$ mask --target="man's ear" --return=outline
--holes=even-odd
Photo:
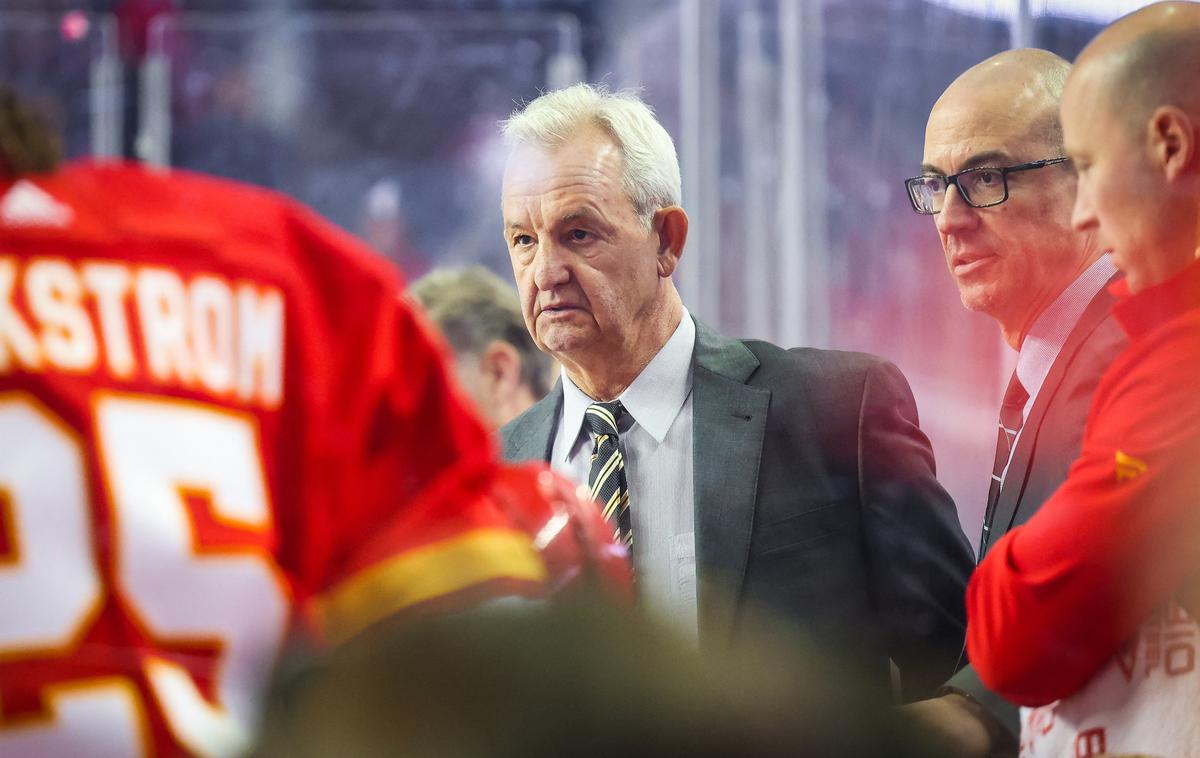
[[[1153,159],[1161,168],[1167,180],[1173,182],[1190,178],[1194,181],[1200,170],[1197,141],[1199,124],[1193,122],[1186,112],[1175,106],[1160,106],[1153,114],[1148,125],[1150,146]]]
[[[689,221],[686,213],[680,206],[667,206],[655,212],[653,220],[653,228],[658,237],[658,272],[661,278],[669,278],[677,267],[687,239]]]
[[[521,383],[521,359],[517,348],[506,341],[497,339],[490,342],[481,352],[479,361],[482,384],[490,399],[495,402],[504,396],[512,393]]]

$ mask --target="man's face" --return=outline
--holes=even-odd
[[[1072,231],[1070,224],[1073,184],[1070,172],[1058,166],[1008,174],[1009,200],[988,208],[970,208],[955,187],[948,187],[943,210],[934,217],[947,262],[965,308],[987,313],[1008,329],[1024,330],[1053,296],[1073,280],[1087,254],[1083,238]],[[1058,156],[1058,149],[1031,132],[1030,117],[987,93],[949,91],[935,106],[927,126],[922,172],[950,175],[973,167],[1001,167]]]
[[[550,150],[528,145],[517,147],[509,158],[503,182],[502,205],[506,238],[526,325],[539,348],[568,363],[586,363],[590,360],[618,360],[626,348],[636,343],[640,322],[660,294],[659,236],[641,222],[622,186],[623,156],[610,137],[599,129],[585,129]]]
[[[1114,263],[1125,272],[1129,289],[1136,291],[1165,278],[1156,272],[1164,247],[1163,232],[1170,227],[1163,215],[1169,205],[1164,201],[1162,184],[1149,169],[1133,129],[1121,114],[1116,114],[1103,96],[1097,96],[1094,77],[1082,71],[1083,76],[1072,76],[1063,97],[1062,112],[1065,144],[1077,174],[1077,192],[1072,221],[1076,229],[1094,231],[1106,249],[1111,249]]]

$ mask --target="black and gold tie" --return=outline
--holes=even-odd
[[[594,437],[594,445],[588,481],[591,494],[601,505],[604,519],[609,523],[615,525],[614,538],[626,545],[632,545],[631,516],[629,510],[629,497],[623,455],[619,444],[618,425],[624,410],[619,400],[606,403],[595,403],[586,408],[583,421]]]
[[[1012,456],[1012,451],[1017,436],[1023,424],[1023,411],[1029,395],[1014,371],[1004,396],[1000,412],[996,450],[979,554],[980,561],[989,546],[995,512],[1001,488],[1004,482],[1005,473]]]

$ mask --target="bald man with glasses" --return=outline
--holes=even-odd
[[[985,509],[979,554],[981,558],[1003,533],[1027,520],[1065,479],[1070,464],[1079,454],[1089,402],[1103,372],[1127,342],[1109,313],[1113,300],[1105,288],[1117,271],[1092,234],[1073,231],[1071,221],[1076,179],[1063,149],[1058,107],[1070,65],[1047,51],[1024,49],[1004,52],[975,65],[953,82],[933,106],[927,125],[921,175],[905,181],[914,212],[931,216],[941,240],[947,266],[966,308],[995,318],[1005,342],[1018,353],[1016,369],[1008,384],[995,433],[997,447],[987,504],[971,504]],[[1017,708],[985,688],[969,664],[945,685],[942,696],[909,706],[910,713],[945,741],[945,755],[980,756],[1016,754],[1019,726]]]

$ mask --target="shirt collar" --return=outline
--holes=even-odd
[[[577,441],[582,429],[583,419],[587,407],[595,401],[578,388],[567,374],[565,368],[560,368],[560,376],[564,394],[563,415],[563,433],[574,433],[570,439]],[[570,460],[574,448],[574,444],[564,446],[564,460]]]
[[[673,335],[619,398],[627,411],[658,443],[662,442],[690,393],[692,385],[691,363],[695,345],[696,329],[688,311],[684,307],[682,317]]]
[[[662,442],[689,395],[692,387],[691,363],[695,345],[696,333],[695,325],[687,309],[683,308],[682,319],[673,334],[650,362],[619,397],[629,416],[658,442]],[[564,369],[560,371],[564,395],[563,416],[565,430],[575,430],[577,437],[583,427],[583,417],[588,406],[596,402],[574,384]],[[565,454],[569,459],[571,452],[569,448]]]
[[[1163,283],[1146,288],[1138,293],[1130,293],[1125,280],[1119,281],[1110,287],[1110,292],[1119,299],[1114,308],[1114,315],[1132,340],[1144,335],[1160,325],[1182,314],[1200,307],[1200,258]]]
[[[1016,370],[1017,375],[1031,399],[1037,394],[1049,373],[1051,367],[1083,313],[1096,295],[1117,272],[1109,254],[1100,257],[1061,292],[1058,296],[1035,320],[1020,347]]]

